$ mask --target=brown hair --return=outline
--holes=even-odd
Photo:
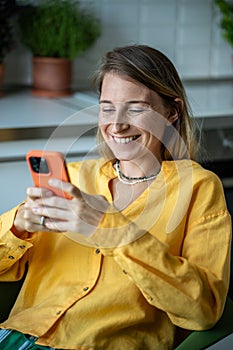
[[[117,48],[108,52],[104,56],[100,65],[94,76],[94,83],[100,95],[104,77],[107,72],[112,72],[129,77],[149,88],[157,93],[162,99],[164,106],[168,107],[177,108],[175,98],[180,98],[183,102],[183,108],[179,112],[179,117],[172,127],[168,127],[163,141],[162,154],[162,160],[189,158],[193,159],[197,158],[199,147],[197,140],[197,129],[192,116],[191,111],[183,85],[176,69],[173,64],[163,53],[156,49],[143,45],[134,45]],[[101,153],[106,157],[114,158],[109,148],[105,145]],[[104,140],[99,130],[98,135],[98,140],[99,144]],[[179,132],[174,133],[175,129]]]

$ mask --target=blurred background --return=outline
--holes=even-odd
[[[1,191],[0,212],[7,210],[25,198],[25,190],[32,182],[25,161],[25,154],[31,149],[50,149],[63,151],[69,160],[79,160],[85,156],[89,157],[96,156],[95,146],[95,137],[98,99],[91,82],[91,78],[103,53],[117,46],[133,44],[144,44],[152,46],[160,50],[170,58],[176,67],[184,83],[194,115],[202,128],[203,140],[209,156],[205,166],[215,171],[220,177],[223,183],[229,208],[232,212],[233,204],[233,77],[232,46],[224,36],[222,24],[223,15],[215,0],[80,0],[77,5],[85,12],[91,13],[96,22],[95,37],[89,46],[72,58],[71,77],[71,87],[61,96],[37,96],[34,89],[33,59],[35,55],[22,38],[19,28],[19,17],[23,28],[35,14],[35,9],[42,3],[47,3],[51,1],[0,0],[0,64],[1,62],[1,50],[6,46],[3,59],[4,71],[0,101],[0,175]],[[44,42],[46,36],[52,36],[53,23],[42,25]],[[3,38],[11,32],[13,40],[8,48]],[[32,6],[33,12],[22,19],[21,15]],[[65,31],[71,36],[79,30],[72,31],[72,23]],[[232,12],[230,18],[229,31],[233,37]],[[63,18],[57,15],[59,25],[63,27]],[[232,6],[233,0],[225,1]],[[51,47],[56,40],[56,36],[51,42]],[[83,32],[87,33],[87,27]]]
[[[73,88],[78,89],[90,88],[90,75],[95,70],[97,62],[102,53],[116,46],[138,43],[150,45],[164,52],[173,62],[184,80],[232,78],[233,73],[232,60],[232,49],[222,36],[220,25],[220,12],[212,0],[98,0],[82,0],[78,2],[85,8],[92,11],[101,22],[101,35],[90,49],[75,59],[73,77]],[[31,83],[31,63],[29,50],[18,42],[6,58],[7,63],[4,84],[21,84],[26,85]],[[16,4],[23,4],[21,0]]]

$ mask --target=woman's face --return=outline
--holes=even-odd
[[[105,142],[106,142],[116,158],[120,160],[132,160],[141,159],[145,160],[145,157],[153,155],[161,162],[161,142],[165,128],[168,124],[169,109],[164,106],[161,98],[157,93],[129,78],[112,72],[113,73],[106,73],[103,80],[100,101],[99,127]]]

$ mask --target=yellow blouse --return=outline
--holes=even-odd
[[[8,319],[0,327],[18,330],[39,337],[37,343],[61,349],[142,350],[173,349],[175,326],[193,330],[207,329],[213,326],[222,314],[229,283],[231,228],[231,219],[227,210],[221,183],[215,175],[194,162],[186,160],[163,162],[161,172],[157,178],[141,196],[120,213],[112,209],[106,213],[98,228],[89,241],[82,240],[82,236],[78,234],[53,232],[28,234],[27,239],[19,239],[10,231],[17,208],[0,216],[0,281],[18,280],[22,277],[26,262],[28,262],[28,273],[16,303]],[[110,162],[100,159],[68,164],[68,168],[72,182],[86,192],[103,194],[111,204],[112,199],[107,183],[117,175]]]

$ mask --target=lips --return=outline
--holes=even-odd
[[[126,137],[113,137],[114,141],[119,144],[127,144],[137,139],[140,135],[134,135],[136,136]]]

